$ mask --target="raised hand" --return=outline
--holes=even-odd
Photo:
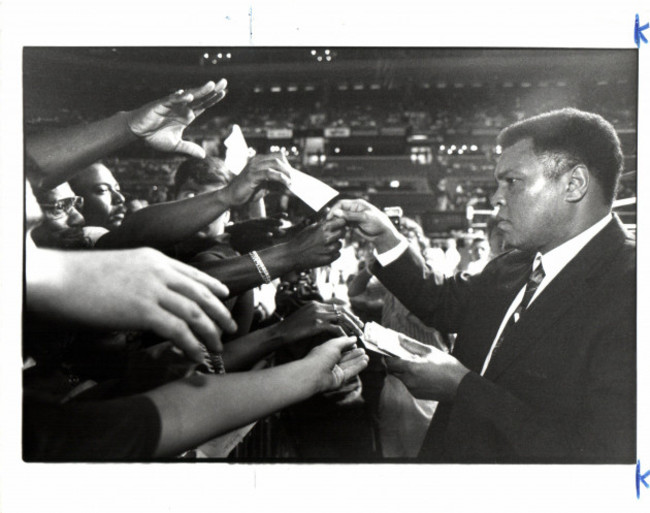
[[[292,251],[297,257],[298,266],[295,270],[299,271],[327,265],[335,260],[339,258],[342,245],[340,241],[344,236],[346,223],[344,219],[330,219],[330,220],[312,224],[304,228],[294,237],[288,241]]]
[[[363,238],[372,242],[380,253],[395,246],[399,242],[401,236],[396,228],[386,214],[373,205],[364,200],[358,199],[354,200],[342,200],[333,205],[326,219],[340,218],[345,220],[354,230],[358,234]]]
[[[136,136],[142,138],[153,148],[162,151],[184,153],[199,158],[205,158],[205,152],[202,147],[182,138],[185,128],[206,110],[225,98],[227,82],[224,78],[217,83],[210,81],[200,87],[191,89],[186,91],[180,90],[163,99],[152,102],[127,113],[127,122],[130,129]]]
[[[256,201],[262,198],[268,191],[267,187],[274,182],[286,187],[291,183],[291,167],[282,153],[272,153],[265,155],[258,155],[250,159],[243,171],[233,179],[224,191],[226,195],[226,202],[232,207],[242,205],[250,201]]]

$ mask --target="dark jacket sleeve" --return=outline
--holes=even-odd
[[[617,287],[610,282],[599,294],[594,291],[593,296],[613,295],[605,307],[596,309],[590,302],[599,302],[599,298],[585,298],[580,306],[585,311],[591,310],[596,317],[583,320],[571,337],[561,337],[559,327],[554,336],[562,342],[555,343],[553,330],[541,344],[553,344],[553,354],[548,355],[559,369],[552,379],[543,379],[535,375],[536,358],[543,350],[513,364],[508,374],[494,382],[470,371],[462,381],[450,413],[445,445],[453,451],[446,458],[455,461],[493,462],[498,461],[533,462],[634,463],[636,448],[636,301],[634,280],[611,277],[626,285]],[[586,314],[578,317],[586,319]]]
[[[60,404],[26,396],[23,405],[23,460],[28,461],[37,461],[41,462],[64,461],[76,462],[87,461],[134,461],[151,459],[159,440],[161,425],[158,412],[152,401],[145,397],[138,396],[102,401],[81,400]]]
[[[371,270],[386,287],[404,306],[424,323],[446,333],[453,333],[458,331],[467,312],[467,308],[472,295],[473,288],[480,278],[463,273],[459,273],[450,278],[444,278],[441,274],[429,271],[420,255],[409,249],[394,262],[385,267],[376,262],[372,266]]]

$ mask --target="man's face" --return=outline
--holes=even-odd
[[[45,247],[68,248],[85,246],[84,240],[83,227],[85,223],[84,218],[77,209],[75,205],[79,205],[79,200],[74,194],[66,182],[40,197],[40,203],[43,214],[42,223],[33,230],[33,238],[38,245]]]
[[[192,179],[188,179],[181,187],[178,191],[176,198],[178,200],[186,199],[208,192],[224,188],[224,184],[198,184]],[[211,223],[206,226],[196,233],[196,237],[204,239],[215,239],[225,232],[225,227],[229,221],[230,217],[229,211],[226,211]]]
[[[524,139],[505,149],[496,167],[495,174],[498,188],[492,199],[492,204],[498,207],[497,222],[506,243],[510,246],[524,250],[546,252],[565,241],[564,235],[567,229],[567,204],[564,200],[566,185],[565,177],[561,176],[557,179],[549,179],[545,174],[545,162],[534,154],[531,139]]]
[[[109,169],[100,164],[96,164],[87,169],[76,181],[76,192],[85,198],[83,212],[87,225],[104,227],[110,230],[119,227],[122,223],[126,210],[124,197],[120,191],[120,187]]]

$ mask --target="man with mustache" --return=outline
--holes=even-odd
[[[373,272],[412,313],[443,332],[458,334],[452,355],[434,349],[410,360],[387,359],[388,371],[401,379],[415,397],[440,400],[419,457],[428,462],[634,463],[636,447],[636,290],[635,243],[611,210],[623,164],[621,145],[613,126],[599,115],[566,108],[522,121],[504,129],[496,141],[504,148],[495,170],[497,189],[491,201],[498,208],[497,223],[510,250],[495,258],[478,275],[457,274],[438,283],[426,271],[423,263],[380,210],[364,201],[343,201],[333,207],[331,215],[345,218],[364,238],[372,240],[378,253]]]
[[[109,169],[100,162],[93,164],[70,180],[70,185],[75,193],[84,198],[83,214],[88,226],[99,226],[109,230],[119,227],[122,223],[126,212],[125,197],[121,192],[119,184]]]

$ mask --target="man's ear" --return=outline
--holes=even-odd
[[[568,173],[568,180],[566,190],[566,199],[570,202],[576,202],[581,201],[586,194],[589,188],[590,176],[588,168],[582,164],[580,164],[573,167]]]

